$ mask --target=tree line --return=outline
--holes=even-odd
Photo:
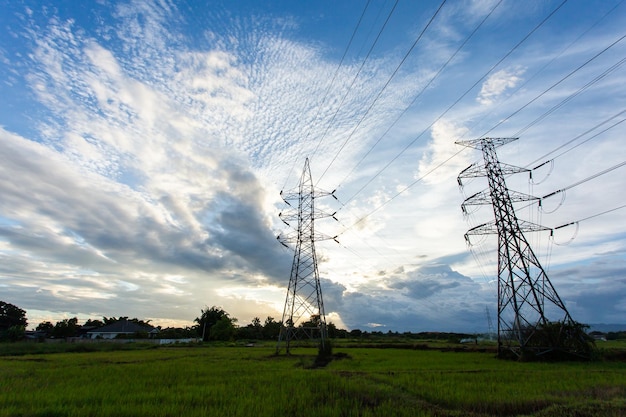
[[[171,339],[197,338],[205,341],[264,340],[278,340],[282,323],[269,316],[262,321],[259,317],[255,317],[250,324],[243,326],[237,326],[238,319],[230,316],[223,308],[216,306],[201,308],[201,315],[194,319],[194,325],[186,327],[169,327],[163,328],[156,326],[159,330],[159,338]],[[55,323],[45,321],[38,324],[34,330],[44,337],[60,339],[74,337],[79,337],[89,330],[96,329],[121,320],[128,320],[141,325],[155,327],[150,324],[150,320],[145,321],[138,318],[118,317],[104,317],[100,320],[90,319],[80,326],[76,317],[61,320]],[[458,342],[466,338],[477,337],[472,334],[437,332],[401,333],[389,331],[384,333],[380,331],[363,331],[359,329],[347,330],[338,328],[330,321],[327,325],[327,333],[329,338],[374,339],[387,339],[391,338],[445,340],[452,342]],[[28,322],[24,310],[12,304],[0,301],[0,341],[16,341],[24,339]],[[626,338],[626,332],[608,333],[607,339],[619,339]],[[148,334],[136,334],[133,338],[148,337]],[[302,323],[310,327],[316,322],[314,317],[310,323]]]
[[[278,338],[281,326],[280,322],[269,316],[262,322],[259,317],[255,317],[250,324],[243,326],[237,326],[238,321],[222,308],[217,306],[203,308],[199,317],[195,318],[194,325],[186,327],[170,327],[162,328],[158,326],[160,338],[178,339],[183,338],[200,338],[204,341],[218,340],[222,341],[237,340],[274,340]],[[60,339],[74,337],[79,337],[89,330],[96,329],[124,319],[142,325],[154,327],[150,324],[150,320],[145,321],[135,318],[121,317],[103,317],[102,320],[90,319],[81,325],[77,317],[63,319],[54,323],[47,321],[41,322],[35,327],[35,331],[42,337]],[[25,338],[27,323],[26,311],[12,304],[0,300],[0,340],[16,341]],[[339,329],[330,322],[327,326],[329,337],[346,337],[350,333],[345,330]]]

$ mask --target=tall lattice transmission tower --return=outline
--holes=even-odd
[[[580,324],[574,322],[522,232],[546,230],[550,229],[518,219],[512,203],[534,200],[532,196],[509,190],[505,182],[505,175],[529,171],[526,169],[499,163],[495,149],[518,138],[483,138],[467,141],[461,141],[456,143],[483,151],[484,165],[472,164],[458,175],[458,182],[461,187],[463,178],[488,177],[489,191],[479,192],[467,198],[462,205],[463,212],[470,205],[492,204],[495,221],[480,225],[469,230],[465,235],[468,240],[470,235],[498,234],[498,356],[506,356],[511,353],[518,357],[535,357],[560,352],[584,357],[590,355],[591,346]],[[548,315],[553,317],[553,321],[548,319]]]
[[[291,209],[284,213],[279,214],[282,221],[290,227],[292,222],[297,222],[294,233],[277,237],[284,246],[289,247],[286,243],[295,243],[294,254],[290,278],[281,323],[281,327],[276,349],[277,354],[284,344],[286,353],[290,353],[291,341],[306,338],[319,340],[320,351],[324,351],[327,344],[327,331],[325,313],[315,247],[316,240],[335,239],[315,232],[314,224],[316,219],[327,217],[334,217],[334,213],[328,214],[315,208],[316,199],[327,196],[334,196],[334,192],[327,192],[316,189],[313,184],[308,157],[303,169],[298,188],[290,192],[281,193],[282,198]]]

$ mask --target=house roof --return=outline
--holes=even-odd
[[[106,333],[129,334],[141,332],[152,332],[157,329],[148,325],[141,325],[135,322],[127,320],[120,320],[116,322],[93,330],[88,331],[88,333]]]

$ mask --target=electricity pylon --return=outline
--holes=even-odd
[[[491,315],[487,306],[485,306],[485,311],[487,320],[488,328],[488,336],[489,340],[493,340],[494,331],[493,324],[492,320]]]
[[[308,158],[307,157],[297,190],[285,193],[281,192],[282,199],[292,208],[289,212],[278,214],[282,221],[290,227],[290,221],[297,221],[297,228],[294,234],[284,237],[278,236],[279,242],[288,248],[287,242],[295,243],[294,254],[290,277],[276,350],[278,354],[284,342],[286,354],[290,354],[291,341],[302,338],[319,339],[320,352],[324,352],[327,342],[327,331],[324,307],[317,262],[315,247],[315,241],[327,239],[335,239],[315,232],[314,225],[315,220],[324,217],[332,217],[336,219],[333,214],[328,214],[315,209],[315,200],[320,197],[331,196],[336,198],[333,193],[317,190],[313,185]],[[297,208],[289,202],[297,200]]]
[[[469,230],[464,237],[469,241],[469,235],[498,234],[498,355],[502,356],[509,351],[519,358],[531,356],[535,357],[559,351],[568,354],[586,356],[590,354],[590,346],[580,324],[574,322],[522,232],[528,231],[551,230],[544,227],[517,219],[514,209],[513,202],[535,200],[532,196],[508,190],[505,181],[505,175],[528,171],[527,169],[501,164],[497,159],[496,148],[518,138],[484,138],[467,141],[461,141],[456,143],[482,151],[484,162],[482,166],[474,164],[462,171],[457,178],[461,187],[463,178],[469,178],[486,176],[489,184],[489,192],[479,192],[466,199],[461,206],[465,214],[467,205],[492,204],[496,221],[480,225]],[[549,312],[557,321],[551,321],[546,317]]]

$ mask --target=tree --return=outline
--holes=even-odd
[[[278,339],[280,333],[281,323],[275,321],[273,317],[268,316],[265,320],[263,328],[263,338],[270,340],[274,339]]]
[[[336,338],[338,334],[338,330],[333,322],[329,322],[327,325],[327,333],[329,338]]]
[[[24,339],[25,333],[25,327],[23,326],[15,325],[17,326],[12,326],[6,331],[8,340],[12,342],[16,342],[21,340]]]
[[[97,328],[102,327],[104,326],[104,322],[99,320],[95,320],[89,319],[85,322],[84,326],[87,327],[93,327]]]
[[[162,339],[182,339],[191,338],[195,337],[196,333],[195,329],[189,327],[181,328],[177,328],[167,327],[169,328],[162,329],[159,333],[159,337]]]
[[[214,306],[201,310],[201,316],[193,321],[198,323],[197,329],[198,335],[202,337],[203,341],[208,341],[210,337],[212,327],[225,317],[229,320],[234,329],[234,322],[236,322],[236,319],[230,319],[229,314],[224,310],[221,307]],[[225,326],[223,323],[221,326]]]
[[[124,320],[127,321],[131,322],[144,326],[148,326],[152,327],[150,323],[151,319],[146,321],[135,318],[130,319],[126,316],[121,316],[117,318],[113,316],[114,317],[109,317],[103,316],[103,325],[107,325],[116,323],[116,322]],[[93,321],[96,322],[100,322],[98,321]]]
[[[26,311],[12,304],[0,301],[0,331],[6,331],[10,328],[14,326],[21,326],[25,328],[27,326]]]
[[[254,317],[251,323],[244,327],[237,327],[237,333],[236,338],[241,339],[251,339],[258,340],[263,339],[263,327],[259,318],[258,317]]]
[[[218,340],[227,341],[232,339],[234,335],[236,330],[235,325],[236,319],[231,319],[228,315],[224,315],[217,323],[210,327],[209,338],[212,340]]]
[[[52,336],[54,326],[50,321],[46,321],[38,324],[35,330],[39,332],[45,332],[46,337],[48,337]]]
[[[52,335],[56,338],[63,338],[72,337],[76,336],[79,328],[78,323],[78,319],[75,317],[69,319],[65,319],[56,323],[52,331]]]

